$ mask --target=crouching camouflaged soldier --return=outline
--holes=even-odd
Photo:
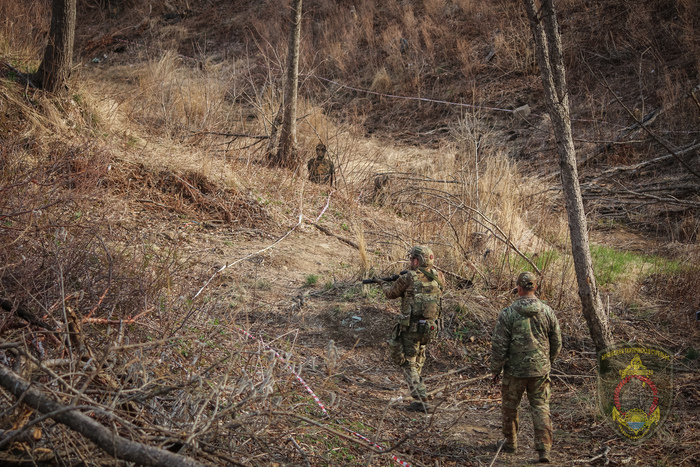
[[[310,181],[319,184],[327,184],[333,186],[335,173],[334,166],[331,160],[326,157],[327,150],[325,144],[319,143],[316,147],[316,157],[309,160],[307,166]]]
[[[425,401],[430,398],[421,377],[421,373],[426,357],[426,347],[438,334],[441,311],[441,298],[444,280],[441,273],[432,267],[434,258],[433,252],[427,246],[415,246],[409,252],[408,257],[410,264],[408,272],[402,275],[394,282],[382,282],[382,288],[387,298],[392,299],[401,297],[401,314],[388,342],[393,361],[402,368],[412,396],[416,400],[408,407],[412,410],[428,410]]]
[[[532,412],[535,443],[540,462],[549,462],[553,429],[550,414],[550,369],[561,348],[562,342],[558,321],[552,309],[534,295],[537,287],[535,274],[524,272],[518,276],[517,283],[518,298],[512,305],[501,310],[492,338],[491,372],[496,382],[502,370],[502,427],[505,438],[504,452],[517,453],[518,412],[522,396],[526,391]]]

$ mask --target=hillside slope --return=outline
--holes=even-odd
[[[326,143],[339,171],[335,188],[309,182],[305,172],[268,168],[263,161],[270,124],[279,108],[287,14],[277,1],[137,2],[80,2],[76,65],[68,95],[49,95],[24,84],[14,71],[35,68],[48,22],[46,2],[3,2],[0,44],[0,296],[2,303],[0,363],[52,400],[82,412],[122,438],[209,465],[400,465],[435,466],[524,465],[533,462],[531,420],[523,410],[520,455],[495,453],[500,434],[500,390],[487,382],[491,332],[499,309],[509,303],[516,273],[536,267],[543,273],[540,295],[558,311],[565,347],[553,371],[554,464],[695,465],[700,462],[698,321],[698,189],[693,177],[640,131],[612,95],[603,78],[637,116],[653,115],[653,129],[682,149],[685,162],[695,168],[698,107],[686,92],[697,84],[697,5],[692,2],[562,2],[561,7],[580,156],[588,206],[596,274],[615,337],[620,342],[652,342],[670,350],[676,370],[672,413],[656,436],[638,447],[623,442],[601,417],[596,397],[596,361],[576,292],[565,215],[556,184],[556,163],[523,14],[517,2],[306,1],[299,151],[312,151],[319,140]],[[443,302],[446,327],[428,353],[424,377],[435,398],[428,413],[407,412],[408,391],[384,344],[399,304],[385,299],[376,286],[361,286],[360,279],[401,271],[409,245],[430,243],[449,280]],[[4,384],[0,430],[25,430],[0,435],[2,465],[128,465],[87,433],[46,418],[10,393],[18,384]],[[470,107],[393,97],[411,97],[482,106]],[[527,104],[533,113],[516,117],[511,110]]]

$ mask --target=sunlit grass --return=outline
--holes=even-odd
[[[669,260],[658,256],[641,254],[629,251],[622,251],[602,245],[591,245],[591,253],[596,279],[599,286],[603,286],[616,283],[622,280],[646,276],[653,274],[678,272],[680,268],[679,261]]]

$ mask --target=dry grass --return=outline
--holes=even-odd
[[[5,340],[23,343],[4,358],[19,362],[21,353],[54,360],[77,347],[65,336],[69,323],[64,304],[78,315],[106,321],[83,323],[83,344],[97,355],[110,354],[102,371],[92,379],[89,355],[59,379],[37,368],[25,373],[62,400],[57,384],[70,393],[86,387],[86,396],[115,408],[122,434],[147,433],[149,441],[187,453],[201,455],[213,463],[229,463],[231,458],[318,464],[367,465],[379,459],[324,427],[299,426],[297,416],[316,417],[318,409],[267,345],[242,337],[241,329],[255,329],[275,337],[283,359],[304,370],[325,401],[341,400],[353,408],[346,420],[383,426],[382,393],[372,408],[351,406],[359,392],[346,393],[339,373],[371,375],[376,349],[355,355],[356,335],[340,328],[343,317],[367,312],[371,338],[379,341],[392,308],[370,292],[362,299],[352,281],[371,273],[403,270],[406,249],[417,242],[433,246],[440,267],[474,282],[466,292],[452,275],[445,308],[450,327],[435,359],[461,365],[472,352],[474,373],[483,371],[488,335],[498,309],[510,301],[514,277],[532,261],[543,271],[542,296],[558,309],[570,352],[588,349],[586,324],[580,316],[564,210],[549,181],[528,175],[527,162],[516,162],[507,140],[511,126],[479,112],[453,117],[432,147],[419,146],[402,124],[442,113],[437,106],[406,104],[360,96],[349,106],[345,94],[312,93],[318,84],[308,79],[299,108],[299,146],[308,155],[319,140],[326,144],[338,170],[336,191],[307,182],[303,166],[297,173],[261,165],[266,140],[233,135],[267,136],[281,100],[280,71],[287,16],[275,1],[248,4],[255,14],[249,25],[262,55],[238,56],[231,66],[205,58],[196,66],[173,52],[189,34],[184,21],[153,32],[160,54],[150,50],[135,63],[112,68],[79,71],[69,100],[33,93],[8,80],[0,84],[0,129],[9,136],[0,141],[0,213],[0,293],[30,308],[57,329],[57,339],[17,326],[8,316],[0,324]],[[306,17],[303,68],[379,91],[439,96],[456,86],[447,76],[473,84],[477,78],[512,74],[523,78],[523,88],[536,74],[523,15],[516,5],[460,0],[452,4],[431,0],[408,7],[400,1],[321,2]],[[329,201],[329,209],[319,223],[342,235],[354,235],[360,249],[356,263],[339,272],[324,290],[281,290],[264,275],[274,264],[264,255],[217,274],[198,302],[190,298],[220,268],[222,236],[235,250],[238,231],[257,235],[266,242],[290,230],[301,219],[314,220]],[[627,323],[649,318],[669,328],[670,347],[689,356],[698,336],[688,316],[697,290],[697,267],[689,262],[677,270],[648,276],[631,269],[608,294],[616,332],[628,338],[660,331]],[[11,2],[0,7],[5,16],[0,35],[0,54],[26,70],[33,67],[41,37],[28,24],[46,25],[38,2],[21,11]],[[691,62],[678,69],[622,79],[640,89],[663,81],[664,85],[652,102],[667,107],[682,99]],[[632,30],[659,11],[655,2],[627,21],[621,34],[590,49],[607,53],[631,47]],[[693,2],[679,2],[679,39],[687,48],[697,47]],[[402,144],[367,136],[373,117],[369,106],[396,125]],[[64,441],[68,451],[109,463],[73,433],[52,426],[46,432]],[[590,114],[622,117],[604,92],[587,99]],[[690,216],[668,228],[684,241],[698,238],[698,221]],[[581,401],[568,419],[595,423],[591,398]],[[559,367],[577,375],[590,360],[580,355]],[[502,99],[503,91],[492,83],[480,97],[486,103]],[[543,130],[532,137],[543,147],[550,141],[546,121],[537,121]],[[649,55],[658,61],[664,47],[651,40]],[[649,70],[651,59],[640,53],[635,69]],[[377,434],[396,441],[403,433],[377,429]],[[680,313],[686,325],[682,333],[671,331]],[[583,385],[566,390],[572,396],[592,389]],[[453,92],[462,97],[482,92],[474,88]],[[666,123],[668,130],[681,128],[679,118]],[[642,113],[652,104],[645,100],[635,103]],[[438,429],[422,439],[441,440]],[[580,2],[569,1],[563,8],[583,8]],[[324,300],[316,316],[312,300]],[[302,341],[306,356],[295,358]],[[418,430],[415,419],[400,420]],[[190,2],[174,2],[180,11]],[[455,459],[465,455],[453,446]],[[695,248],[682,254],[694,259]]]
[[[44,35],[48,32],[50,18],[49,17],[50,5],[44,2],[11,2],[0,3],[0,54],[1,58],[16,66],[21,66],[21,70],[25,72],[33,72],[38,68],[43,50]]]

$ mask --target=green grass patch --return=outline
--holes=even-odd
[[[319,276],[312,274],[310,274],[305,277],[305,285],[311,287],[309,286],[313,286],[317,284],[319,279]]]
[[[547,250],[537,253],[525,253],[525,256],[541,271],[548,269],[548,267],[556,262],[562,255],[556,250]],[[522,272],[523,271],[529,271],[533,272],[531,266],[525,259],[518,255],[512,257],[512,262],[511,262],[513,270]]]
[[[634,252],[617,250],[613,248],[601,245],[591,245],[591,252],[592,260],[597,283],[601,286],[618,282],[626,278],[634,278],[654,274],[672,274],[680,270],[680,266],[678,262],[665,259],[658,256],[641,254]]]

